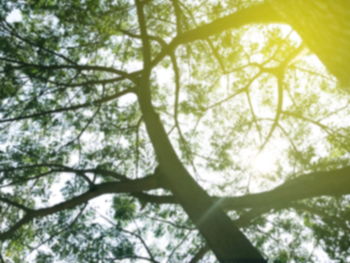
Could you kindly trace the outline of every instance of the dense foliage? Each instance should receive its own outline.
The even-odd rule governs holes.
[[[303,40],[274,8],[264,9],[271,4],[260,1],[220,1],[150,0],[136,1],[120,0],[20,1],[0,0],[0,262],[162,262],[214,262],[213,245],[198,232],[198,222],[183,204],[197,201],[195,194],[186,201],[164,174],[168,168],[172,174],[179,171],[163,164],[162,147],[152,132],[152,120],[143,100],[151,94],[153,110],[159,114],[161,122],[181,162],[196,181],[214,201],[214,205],[225,211],[266,259],[277,262],[348,262],[350,258],[350,241],[348,237],[350,225],[350,164],[349,160],[350,140],[350,97],[346,85],[340,84]],[[164,143],[164,153],[172,152]]]

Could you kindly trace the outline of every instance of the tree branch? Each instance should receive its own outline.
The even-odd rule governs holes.
[[[86,65],[68,64],[52,65],[48,65],[29,63],[9,58],[5,57],[0,57],[0,60],[13,63],[19,65],[17,66],[11,66],[11,69],[20,69],[26,67],[31,68],[35,68],[43,70],[49,70],[47,71],[62,69],[71,69],[81,71],[81,70],[92,71],[97,71],[104,72],[113,73],[130,80],[134,81],[134,78],[129,74],[125,72],[111,67],[94,65]]]
[[[59,108],[51,110],[39,112],[31,114],[14,117],[12,118],[0,119],[0,123],[3,123],[28,119],[40,117],[47,115],[70,111],[79,109],[84,108],[95,105],[99,105],[106,102],[113,100],[133,91],[133,89],[126,89],[126,90],[118,92],[112,95],[104,97],[100,99],[95,100],[91,102],[88,102],[71,106]]]
[[[322,171],[301,175],[296,178],[286,182],[279,186],[269,191],[241,196],[223,197],[213,196],[212,199],[225,210],[233,210],[251,208],[275,208],[288,207],[293,206],[292,202],[309,198],[324,196],[337,196],[350,194],[350,165],[339,169],[328,171]],[[136,193],[132,195],[138,198],[142,201],[158,204],[178,204],[178,200],[173,196],[159,196],[142,193]]]
[[[327,195],[328,196],[346,195],[350,193],[350,166],[348,166],[343,168],[335,170],[315,172],[303,175],[300,176],[277,187],[272,190],[260,193],[236,197],[227,197],[223,199],[222,206],[228,209],[253,208],[266,206],[268,207],[272,207],[285,204],[287,207],[290,202],[299,200]]]
[[[238,28],[245,25],[252,24],[282,23],[285,23],[279,14],[277,14],[273,8],[268,3],[262,3],[244,9],[218,19],[214,21],[183,33],[174,39],[172,45],[176,45],[183,44],[195,41],[195,40],[204,39],[212,35],[218,34],[224,31],[229,29]]]
[[[194,29],[185,32],[177,36],[170,42],[168,46],[161,51],[154,59],[151,64],[153,67],[159,63],[163,58],[172,52],[180,45],[186,44],[200,39],[205,39],[210,36],[218,34],[226,30],[237,28],[250,24],[257,24],[280,23],[286,23],[283,19],[267,2],[255,5],[236,12],[218,19],[207,24],[202,25]],[[140,72],[134,72],[134,74],[138,74]]]
[[[4,240],[9,238],[21,227],[36,218],[44,217],[61,211],[71,209],[76,207],[104,194],[121,193],[132,193],[145,191],[153,189],[160,188],[159,180],[157,176],[149,176],[139,179],[126,181],[122,182],[110,182],[104,183],[97,185],[92,189],[80,195],[67,200],[53,206],[34,210],[26,211],[27,213],[18,221],[5,232],[0,233],[0,240]]]

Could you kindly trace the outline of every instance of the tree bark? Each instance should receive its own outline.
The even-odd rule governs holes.
[[[350,85],[349,69],[350,53],[349,49],[350,41],[349,33],[350,27],[350,2],[346,0],[267,0],[270,4],[282,18],[296,30],[307,45],[318,57],[331,73],[340,81],[344,84]]]
[[[263,263],[267,262],[259,252],[241,232],[221,209],[219,205],[213,203],[209,196],[197,183],[191,176],[180,161],[170,142],[166,132],[159,117],[155,111],[151,101],[150,84],[151,61],[150,50],[145,19],[141,2],[136,0],[137,11],[143,44],[144,67],[142,76],[139,81],[138,99],[148,134],[152,143],[159,162],[159,168],[171,191],[204,237],[209,246],[221,263],[238,263],[242,262],[259,263]]]
[[[251,208],[276,208],[280,209],[287,208],[294,205],[292,202],[310,198],[325,196],[333,196],[350,195],[350,166],[346,166],[337,170],[321,171],[300,175],[294,179],[292,179],[271,190],[263,192],[241,196],[224,196],[220,197],[216,196],[212,196],[213,202],[220,203],[220,206],[225,210],[233,210]],[[178,204],[178,201],[172,195],[164,196],[151,195],[143,193],[135,193],[134,196],[145,202],[161,204]]]
[[[313,197],[345,195],[350,193],[350,166],[335,170],[316,172],[302,175],[279,186],[269,191],[249,195],[234,197],[224,197],[221,205],[226,209],[255,208],[262,207],[274,207],[287,206],[291,202]]]

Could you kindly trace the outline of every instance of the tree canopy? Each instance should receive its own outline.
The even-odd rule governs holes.
[[[113,262],[282,262],[350,262],[350,159],[350,102],[348,73],[350,10],[347,0],[248,0],[213,1],[157,0],[34,0],[22,1],[0,0],[0,225],[0,263],[35,262],[39,263],[80,262],[102,263]]]

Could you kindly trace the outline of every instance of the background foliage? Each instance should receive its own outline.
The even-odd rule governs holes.
[[[157,161],[146,131],[135,93],[136,88],[132,80],[142,67],[142,47],[134,2],[120,0],[44,1],[0,1],[0,14],[0,163],[1,231],[5,232],[26,214],[26,210],[48,207],[93,189],[95,184],[135,179],[154,173]],[[275,24],[250,24],[181,45],[170,55],[163,58],[153,69],[151,86],[154,105],[181,160],[211,196],[237,196],[268,190],[301,174],[335,169],[349,164],[350,132],[349,92],[339,85],[313,53],[306,48],[298,34],[287,25]],[[102,196],[69,209],[31,220],[2,242],[0,262],[142,262],[196,262],[197,257],[208,263],[215,260],[184,212],[175,203],[159,204],[150,202],[133,193]],[[244,232],[269,259],[281,262],[323,262],[347,262],[349,258],[349,198],[345,196],[310,198],[270,210],[244,225]],[[144,4],[153,57],[157,57],[171,40],[185,32],[252,5],[257,1],[153,1]],[[228,213],[235,221],[244,218],[251,209],[237,209]],[[147,193],[155,195],[170,195],[167,189],[154,189]]]

